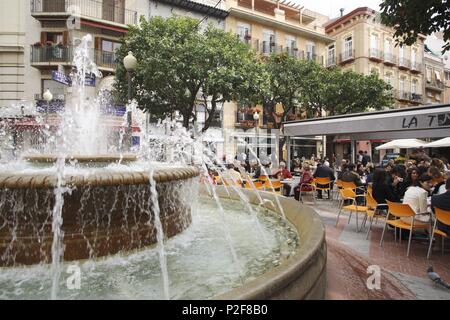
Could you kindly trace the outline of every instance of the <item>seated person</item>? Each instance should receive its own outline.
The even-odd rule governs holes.
[[[325,188],[330,187],[331,190],[332,188],[334,179],[335,181],[335,176],[333,171],[330,167],[325,164],[325,161],[319,161],[317,168],[313,175],[314,178],[329,178],[331,182],[330,186],[326,185],[317,185],[317,187],[321,188]],[[322,190],[318,190],[318,198],[322,200]],[[330,199],[330,191],[328,191],[328,196]]]
[[[450,211],[450,178],[448,178],[445,184],[446,192],[441,194],[432,196],[431,199],[431,205],[433,209],[438,208],[446,211]],[[439,221],[437,227],[448,235],[450,235],[450,226],[442,224]]]
[[[444,186],[445,184],[445,180],[443,172],[438,167],[432,166],[430,167],[429,168],[427,173],[434,179],[432,180],[434,187],[434,189],[432,194],[434,195],[438,194],[439,190],[443,184]]]
[[[382,168],[377,168],[374,172],[373,178],[372,191],[373,198],[375,199],[378,204],[386,204],[386,200],[393,202],[400,202],[399,198],[388,184],[388,173]]]
[[[300,200],[300,192],[311,191],[313,190],[313,186],[311,184],[313,183],[313,179],[314,179],[312,175],[311,170],[309,163],[305,162],[303,164],[303,172],[301,177],[300,182],[294,189],[294,196],[296,200]]]
[[[409,187],[406,192],[403,199],[403,204],[408,204],[418,216],[415,217],[415,220],[419,220],[421,222],[429,222],[430,217],[427,210],[428,207],[427,202],[427,198],[432,187],[432,177],[426,174],[422,174],[419,178],[419,185]],[[409,225],[411,222],[411,217],[400,218]]]
[[[341,180],[345,182],[353,182],[357,187],[362,186],[364,185],[360,178],[360,177],[356,171],[356,166],[353,164],[349,164],[348,166],[348,170],[343,173],[342,176]]]
[[[235,170],[235,166],[232,164],[228,164],[227,166],[227,170],[225,171],[223,175],[223,179],[227,180],[231,180],[233,182],[240,182],[242,178],[240,172]]]
[[[280,166],[273,174],[274,177],[280,180],[293,178],[291,173],[286,167],[286,163],[282,161],[281,163],[280,161]]]

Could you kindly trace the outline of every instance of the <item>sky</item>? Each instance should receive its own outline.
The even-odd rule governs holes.
[[[363,7],[367,6],[375,10],[379,10],[379,6],[382,1],[380,0],[295,0],[295,2],[304,5],[306,9],[312,10],[328,16],[331,18],[339,17],[340,13],[339,8],[345,8],[344,15],[359,7]]]

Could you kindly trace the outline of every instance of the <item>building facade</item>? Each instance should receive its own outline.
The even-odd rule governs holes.
[[[325,24],[326,33],[336,39],[335,44],[328,46],[328,53],[327,66],[338,64],[344,69],[348,69],[366,75],[375,73],[393,87],[396,107],[403,107],[423,104],[423,75],[424,37],[420,36],[416,44],[409,46],[395,46],[394,29],[381,24],[378,12],[366,7],[356,8],[351,12]]]
[[[226,31],[233,33],[258,53],[265,56],[275,53],[287,53],[300,59],[313,60],[321,64],[325,64],[325,55],[327,46],[335,41],[334,39],[326,35],[323,24],[327,21],[327,17],[308,10],[300,6],[294,6],[281,2],[266,0],[230,0],[226,2],[229,15],[226,19]],[[279,137],[279,131],[272,128],[273,124],[269,123],[267,117],[261,113],[262,106],[251,109],[246,106],[239,106],[235,103],[226,103],[224,108],[223,121],[225,145],[225,154],[229,158],[235,155],[244,153],[252,157],[248,146],[252,146],[256,154],[273,158],[279,154],[277,142]],[[291,153],[300,156],[310,156],[322,151],[322,139],[318,137],[314,139],[296,139]],[[257,109],[261,115],[256,122],[253,117]]]
[[[424,57],[424,67],[425,79],[424,83],[425,103],[428,104],[442,104],[445,100],[444,93],[445,95],[445,81],[444,66],[443,59],[438,55],[434,53],[426,47]]]
[[[10,39],[13,32],[18,34],[7,42],[15,41],[17,50],[13,53],[8,55],[8,61],[16,61],[17,67],[13,71],[9,65],[7,70],[2,72],[1,75],[15,73],[16,83],[9,82],[8,92],[2,92],[0,99],[0,106],[22,101],[41,100],[43,92],[48,88],[53,94],[54,99],[63,102],[70,100],[71,94],[71,87],[55,80],[54,72],[67,75],[71,72],[74,46],[84,35],[91,34],[90,55],[99,68],[103,75],[103,79],[96,79],[90,85],[87,94],[94,97],[100,89],[110,88],[115,70],[115,50],[120,47],[123,35],[127,32],[129,24],[136,24],[140,15],[148,15],[148,0],[105,0],[101,1],[91,0],[7,0],[1,3],[6,7],[1,12],[2,17],[1,21],[12,30],[7,32]],[[5,43],[6,36],[2,35],[1,43]],[[6,61],[4,55],[1,61]],[[3,30],[9,30],[2,27],[2,34]]]

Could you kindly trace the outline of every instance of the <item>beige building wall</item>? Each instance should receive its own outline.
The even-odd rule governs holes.
[[[249,27],[249,34],[251,38],[247,39],[247,43],[255,50],[262,55],[267,55],[262,50],[262,43],[264,40],[264,32],[274,33],[276,45],[274,49],[277,53],[286,51],[287,45],[286,40],[295,41],[297,50],[292,53],[300,59],[306,59],[307,45],[314,45],[316,57],[316,61],[321,64],[325,64],[327,45],[334,42],[333,38],[326,36],[323,25],[329,18],[320,14],[307,10],[302,10],[300,19],[300,11],[296,17],[292,17],[295,10],[281,6],[277,8],[275,2],[263,0],[246,1],[248,0],[231,0],[226,2],[228,8],[230,13],[225,22],[225,30],[234,34],[238,34],[240,26],[245,26]],[[236,103],[227,103],[224,107],[223,117],[224,121],[223,126],[224,130],[225,148],[225,152],[228,158],[234,156],[237,151],[235,136],[241,134],[244,136],[251,136],[256,135],[255,128],[242,128],[237,122],[237,112],[238,108]],[[259,135],[267,137],[274,134],[275,129],[270,133],[263,124],[263,115],[260,113],[259,128]],[[261,111],[263,106],[255,106]],[[271,138],[273,144],[275,139]],[[272,153],[275,151],[273,146]],[[254,6],[252,10],[252,3]]]
[[[345,70],[350,70],[367,75],[373,72],[378,73],[379,77],[392,85],[396,99],[396,106],[401,107],[411,105],[417,105],[423,102],[423,38],[419,39],[417,43],[410,47],[406,46],[401,49],[396,44],[393,36],[394,30],[380,23],[377,12],[368,8],[358,8],[344,16],[326,23],[326,34],[336,38],[335,49],[338,64]],[[352,49],[348,51],[345,45],[348,38],[352,38]],[[411,65],[413,50],[415,54],[415,70],[411,70]],[[403,50],[403,58],[401,58],[401,50]]]

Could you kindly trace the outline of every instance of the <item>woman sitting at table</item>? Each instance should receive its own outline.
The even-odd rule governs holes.
[[[373,177],[372,194],[374,198],[378,204],[386,204],[386,200],[393,202],[398,202],[401,200],[398,196],[394,191],[392,187],[389,183],[389,179],[388,174],[385,170],[381,168],[377,168],[374,173]]]
[[[300,183],[295,187],[294,192],[294,196],[296,200],[300,200],[300,192],[309,192],[313,190],[314,189],[312,185],[311,185],[314,179],[311,170],[309,163],[304,162],[303,167],[303,172],[300,181]]]
[[[292,174],[290,172],[286,167],[286,163],[282,161],[281,163],[280,161],[280,166],[273,174],[273,176],[277,179],[282,180],[286,179],[290,179],[292,178]]]

